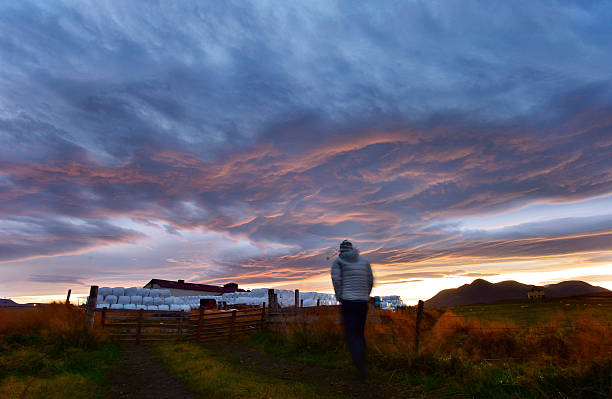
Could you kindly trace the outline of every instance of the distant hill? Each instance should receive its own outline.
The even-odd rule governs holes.
[[[527,292],[535,285],[528,285],[513,281],[505,281],[497,283],[491,283],[482,279],[477,279],[470,284],[466,284],[458,288],[443,290],[425,302],[425,306],[430,308],[439,307],[456,306],[490,302],[501,300],[518,299],[522,299],[527,298]],[[554,297],[587,294],[610,291],[602,287],[594,286],[582,281],[566,281],[560,283],[548,285],[543,287],[546,297]]]
[[[0,307],[5,306],[14,306],[18,305],[17,303],[9,299],[1,299],[0,297]]]

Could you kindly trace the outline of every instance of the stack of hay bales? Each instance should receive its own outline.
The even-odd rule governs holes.
[[[256,306],[264,304],[268,305],[268,288],[260,288],[245,292],[226,293],[221,295],[184,296],[172,296],[170,290],[164,289],[152,289],[133,287],[126,288],[122,287],[101,287],[98,292],[97,307],[102,308],[134,310],[138,309],[168,311],[188,311],[199,308],[200,299],[214,299],[218,304],[226,301],[227,305],[243,304]],[[316,306],[318,301],[321,306],[338,304],[333,294],[314,292],[301,292],[300,296],[304,306]],[[275,289],[281,307],[290,307],[295,305],[295,296],[293,290],[283,290]],[[398,297],[389,298],[388,303],[396,303]]]
[[[162,289],[151,289],[135,287],[123,288],[125,287],[101,287],[98,291],[98,295],[97,308],[103,308],[133,310],[143,309],[144,310],[159,310],[188,311],[192,308],[186,305],[181,297],[172,297],[170,290]],[[170,305],[173,305],[172,310]]]

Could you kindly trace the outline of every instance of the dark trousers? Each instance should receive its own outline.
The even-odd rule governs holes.
[[[366,370],[365,348],[366,346],[364,332],[368,309],[368,301],[355,301],[343,300],[341,307],[347,345],[352,357],[352,359],[361,376],[365,376]]]

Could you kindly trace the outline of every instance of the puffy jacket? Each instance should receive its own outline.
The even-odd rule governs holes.
[[[331,270],[331,275],[336,297],[339,301],[344,300],[348,300],[367,301],[373,286],[373,276],[371,266],[368,260],[360,256],[356,250],[342,251],[339,256],[334,260]]]

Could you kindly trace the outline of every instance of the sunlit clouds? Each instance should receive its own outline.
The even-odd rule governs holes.
[[[142,285],[152,278],[181,279],[219,284],[234,280],[244,287],[270,286],[330,291],[328,258],[343,239],[350,238],[374,265],[378,293],[398,293],[413,301],[482,276],[492,281],[510,278],[540,284],[572,277],[612,288],[612,204],[612,44],[610,40],[612,7],[605,3],[524,4],[463,2],[461,6],[435,1],[371,6],[342,2],[310,2],[306,4],[226,3],[212,7],[184,2],[157,6],[136,2],[47,4],[22,2],[0,5],[0,174],[0,297],[53,296],[72,288],[84,292],[88,284]]]

